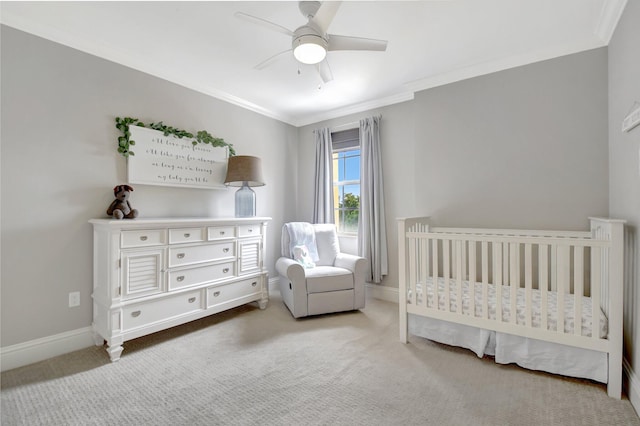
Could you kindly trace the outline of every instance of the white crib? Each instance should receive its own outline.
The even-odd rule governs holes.
[[[400,341],[406,343],[409,332],[444,343],[468,347],[480,356],[484,353],[496,356],[496,362],[508,363],[515,362],[525,367],[571,376],[590,378],[607,384],[609,396],[621,399],[623,334],[622,329],[623,294],[623,221],[591,217],[591,231],[526,231],[520,230],[447,228],[430,226],[428,218],[406,218],[398,220]],[[521,353],[520,347],[535,348],[543,354],[549,365],[540,365]],[[465,335],[469,336],[474,344],[461,343]]]

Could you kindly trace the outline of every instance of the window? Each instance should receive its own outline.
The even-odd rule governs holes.
[[[358,229],[360,202],[360,162],[359,129],[351,129],[344,131],[332,133],[333,159],[333,187],[335,218],[335,222],[340,233],[357,233]]]

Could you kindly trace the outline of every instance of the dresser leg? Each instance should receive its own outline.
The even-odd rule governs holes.
[[[111,361],[114,362],[118,361],[120,358],[123,348],[120,344],[116,346],[110,346],[106,349],[109,354],[110,358]]]
[[[268,299],[262,299],[258,301],[259,307],[262,310],[266,309],[268,303]]]

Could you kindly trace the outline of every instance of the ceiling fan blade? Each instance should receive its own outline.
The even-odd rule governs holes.
[[[288,50],[283,51],[276,54],[255,66],[254,69],[259,70],[261,70],[269,66],[283,55],[292,51],[292,49],[288,49]]]
[[[387,41],[385,40],[372,39],[328,34],[328,51],[343,50],[355,50],[378,51],[385,51],[387,47]]]
[[[269,21],[241,12],[236,12],[235,15],[237,18],[245,20],[252,23],[260,25],[267,28],[284,34],[289,36],[293,36],[294,32],[284,27]]]
[[[333,80],[333,75],[327,59],[325,57],[325,59],[316,65],[317,70],[324,83],[328,83],[328,82]]]
[[[337,11],[341,4],[341,1],[323,1],[320,7],[315,14],[310,20],[318,26],[323,33],[326,33],[331,23],[334,18]]]

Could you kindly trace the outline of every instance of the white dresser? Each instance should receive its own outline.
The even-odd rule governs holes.
[[[257,301],[261,309],[265,309],[268,301],[268,278],[263,262],[267,223],[271,218],[253,217],[249,218],[187,218],[119,220],[103,219],[90,220],[94,230],[93,332],[96,345],[100,346],[107,342],[107,351],[112,361],[120,359],[123,342],[251,302]]]

